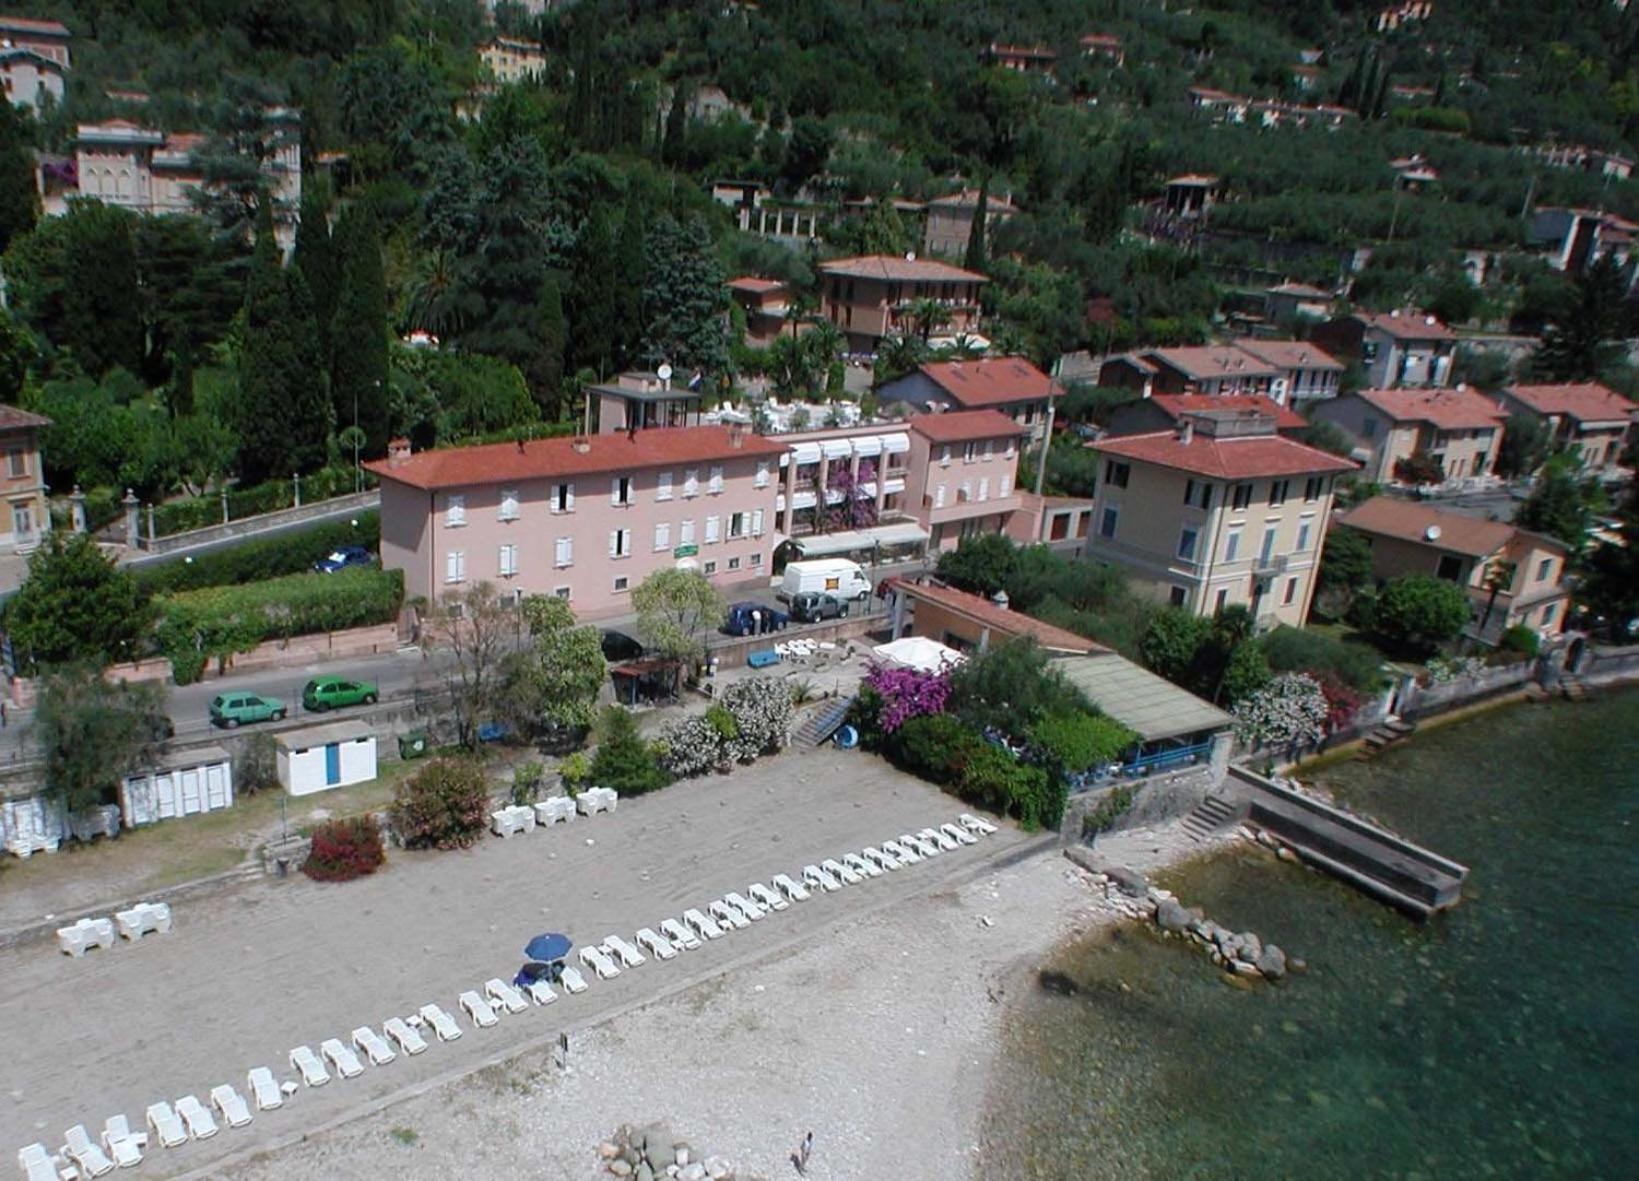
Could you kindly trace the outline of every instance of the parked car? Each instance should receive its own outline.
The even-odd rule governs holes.
[[[374,704],[379,696],[377,686],[371,683],[349,680],[339,676],[323,676],[311,680],[303,687],[302,700],[305,709],[316,712],[360,704]]]
[[[601,633],[600,646],[606,661],[613,663],[620,663],[641,658],[645,651],[643,645],[636,639],[624,633],[616,631],[605,631]]]
[[[285,704],[279,699],[252,693],[217,694],[209,704],[209,714],[214,724],[228,728],[234,728],[242,724],[260,722],[269,720],[280,721],[286,717],[287,711]]]
[[[333,551],[324,558],[314,564],[314,570],[323,573],[331,573],[353,567],[374,565],[375,559],[368,549],[361,546],[345,546]]]
[[[832,618],[845,618],[849,615],[850,607],[848,602],[831,593],[819,592],[802,592],[793,596],[791,602],[791,619],[800,623],[810,623]]]
[[[787,614],[772,607],[752,601],[746,601],[731,605],[721,631],[731,636],[746,636],[781,630],[787,627],[790,620]],[[757,619],[752,618],[755,611]]]

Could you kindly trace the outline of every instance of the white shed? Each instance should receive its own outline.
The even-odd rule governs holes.
[[[278,780],[292,796],[300,796],[373,780],[377,774],[376,740],[367,723],[357,720],[332,722],[283,732],[276,735]]]
[[[234,799],[231,759],[227,751],[215,745],[166,752],[155,766],[126,776],[121,784],[119,801],[124,823],[128,828],[165,819],[208,812],[231,807]]]

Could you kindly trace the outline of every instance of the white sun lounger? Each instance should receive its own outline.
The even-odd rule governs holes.
[[[937,856],[941,851],[938,844],[918,835],[907,834],[903,834],[898,838],[900,843],[914,850],[925,858],[931,858]]]
[[[310,1087],[322,1086],[331,1080],[323,1064],[306,1044],[293,1048],[289,1055],[289,1065],[301,1074],[304,1083]]]
[[[948,822],[940,825],[938,831],[961,845],[975,845],[978,839],[975,835],[964,828],[954,823]]]
[[[803,880],[805,884],[831,892],[841,889],[841,883],[818,866],[808,865],[802,869]]]
[[[576,994],[586,991],[588,984],[578,970],[572,967],[566,966],[561,971],[560,980],[569,993]]]
[[[820,863],[820,867],[823,871],[840,880],[846,885],[860,884],[865,879],[849,867],[834,859],[826,859]]]
[[[250,1070],[247,1075],[247,1083],[257,1110],[264,1111],[279,1108],[283,1103],[283,1095],[270,1069],[262,1066]]]
[[[458,1000],[460,1006],[478,1028],[490,1028],[498,1023],[498,1019],[492,1006],[475,990],[468,990],[461,993]]]
[[[674,947],[681,951],[695,950],[702,946],[701,939],[687,927],[676,919],[668,918],[660,923],[660,930],[671,942]]]
[[[115,1164],[103,1150],[91,1138],[83,1124],[77,1124],[66,1130],[66,1155],[76,1163],[83,1177],[99,1177],[114,1170]]]
[[[935,842],[942,851],[953,851],[959,847],[958,842],[937,829],[930,827],[919,831],[917,835],[927,841]]]
[[[990,835],[998,832],[998,826],[984,819],[971,814],[964,813],[958,818],[961,825],[977,835]]]
[[[131,1167],[141,1163],[142,1151],[148,1143],[147,1133],[132,1133],[127,1116],[121,1113],[107,1118],[101,1138],[104,1147],[112,1156],[118,1167]]]
[[[709,940],[714,940],[723,936],[724,932],[715,922],[697,909],[691,908],[683,913],[682,918],[685,923],[700,936]]]
[[[707,909],[711,917],[726,928],[737,930],[744,929],[750,926],[750,921],[737,909],[722,899],[718,899],[710,903]]]
[[[850,853],[843,856],[842,863],[859,875],[872,878],[882,876],[885,871],[879,866],[857,853]]]
[[[552,1003],[558,998],[546,981],[537,979],[529,982],[522,991],[537,1005],[546,1005]]]
[[[253,1118],[244,1098],[229,1084],[221,1084],[211,1089],[210,1096],[212,1105],[230,1128],[238,1128],[248,1125]]]
[[[767,910],[774,911],[782,911],[788,908],[790,904],[788,900],[764,883],[758,882],[751,884],[748,888],[748,896]]]
[[[678,953],[671,941],[646,927],[636,930],[636,940],[639,945],[646,948],[660,960],[665,961],[676,957]]]
[[[902,866],[898,858],[875,847],[866,847],[861,854],[864,859],[884,870],[896,870]]]
[[[149,1106],[146,1111],[146,1123],[161,1145],[168,1148],[175,1147],[185,1143],[188,1137],[182,1123],[169,1103],[162,1101]]]
[[[590,967],[598,977],[605,979],[613,978],[620,975],[620,968],[600,947],[591,946],[580,948],[578,957],[583,966]]]
[[[761,905],[745,897],[737,892],[729,892],[724,895],[724,900],[736,908],[749,919],[756,921],[764,917],[766,912]]]
[[[405,1053],[412,1056],[424,1051],[427,1047],[427,1043],[418,1030],[411,1026],[401,1018],[395,1016],[384,1021],[383,1029],[387,1036]]]
[[[323,1058],[332,1065],[343,1079],[353,1078],[363,1073],[364,1067],[354,1052],[337,1038],[329,1038],[321,1043],[320,1052]]]
[[[499,1010],[503,1009],[506,1013],[515,1014],[527,1011],[530,1004],[517,989],[500,978],[490,978],[484,985],[486,998]]]
[[[59,1174],[51,1154],[42,1143],[33,1143],[18,1151],[19,1166],[23,1170],[26,1181],[59,1181]]]
[[[419,1016],[432,1027],[439,1040],[445,1042],[456,1040],[461,1036],[460,1028],[449,1014],[434,1002],[420,1007]]]
[[[353,1047],[364,1053],[372,1066],[383,1066],[393,1061],[396,1057],[396,1053],[388,1042],[373,1027],[365,1026],[354,1029],[350,1036]]]
[[[918,863],[923,859],[920,853],[910,842],[894,839],[883,841],[882,849],[889,855],[897,859],[903,865],[909,865]]]
[[[217,1135],[218,1127],[208,1109],[192,1094],[179,1098],[176,1102],[176,1111],[194,1140],[201,1140]]]
[[[772,878],[773,886],[792,902],[806,900],[811,896],[806,886],[787,875],[782,873],[776,875]]]
[[[602,944],[601,949],[607,954],[618,959],[625,967],[635,967],[643,965],[647,958],[635,947],[619,935],[609,935]]]

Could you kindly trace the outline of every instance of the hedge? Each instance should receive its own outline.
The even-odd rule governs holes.
[[[1365,643],[1341,639],[1323,632],[1281,626],[1260,639],[1270,670],[1277,673],[1288,672],[1330,673],[1359,691],[1371,693],[1381,685],[1383,656],[1378,650]]]
[[[377,510],[365,510],[356,516],[357,526],[348,521],[324,522],[299,532],[286,532],[274,537],[249,540],[235,546],[194,557],[192,561],[176,560],[134,569],[139,585],[150,594],[158,595],[238,583],[259,582],[287,575],[309,572],[315,563],[342,546],[356,545],[375,550],[379,548],[380,522]]]

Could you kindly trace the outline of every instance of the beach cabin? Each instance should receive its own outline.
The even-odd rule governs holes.
[[[232,807],[234,797],[231,758],[226,750],[216,745],[165,752],[153,766],[126,776],[120,786],[119,803],[124,825],[132,828],[171,818],[205,813]]]
[[[284,732],[276,736],[277,779],[292,796],[303,796],[372,780],[377,776],[376,740],[368,725],[361,720],[332,722]]]

